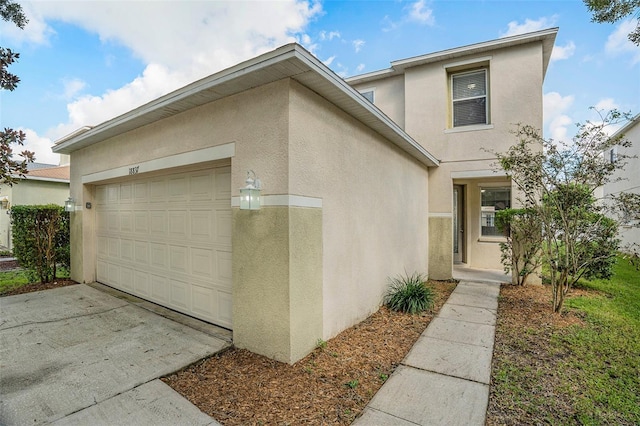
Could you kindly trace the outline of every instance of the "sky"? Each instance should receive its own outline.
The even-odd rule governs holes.
[[[591,107],[601,110],[617,109],[634,114],[640,113],[640,48],[628,41],[627,35],[635,26],[636,18],[631,17],[613,24],[595,24],[582,0],[512,0],[508,1],[476,0],[303,1],[297,0],[261,1],[166,0],[88,1],[19,1],[30,22],[22,31],[10,23],[0,21],[0,46],[20,52],[20,60],[9,67],[9,71],[19,76],[21,81],[15,91],[0,90],[0,126],[23,130],[27,134],[26,148],[36,152],[36,162],[58,164],[59,156],[50,150],[56,140],[84,126],[94,126],[201,78],[288,43],[297,41],[339,75],[346,77],[388,68],[392,61],[547,28],[560,27],[544,84],[544,137],[567,141],[576,131],[575,123],[598,119]]]

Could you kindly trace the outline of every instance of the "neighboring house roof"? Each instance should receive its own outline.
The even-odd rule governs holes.
[[[24,176],[25,179],[32,180],[48,181],[61,182],[70,182],[70,165],[65,166],[57,166],[46,168],[39,168],[31,170]]]
[[[94,127],[85,127],[57,141],[53,148],[53,152],[68,154],[79,149],[210,102],[260,86],[286,78],[293,79],[317,93],[389,140],[427,166],[438,166],[438,160],[399,126],[314,56],[298,44],[289,44],[197,81],[124,114]]]
[[[27,170],[31,171],[32,170],[40,169],[45,168],[53,168],[59,166],[55,164],[52,164],[31,162],[33,163],[27,163]]]
[[[453,60],[465,56],[487,53],[498,49],[511,47],[533,42],[538,41],[542,42],[543,52],[543,76],[545,75],[549,63],[555,40],[558,31],[558,27],[556,27],[535,32],[517,35],[455,48],[428,54],[391,62],[391,68],[386,69],[347,78],[346,81],[351,84],[358,84],[402,74],[408,68],[435,62],[446,60]]]

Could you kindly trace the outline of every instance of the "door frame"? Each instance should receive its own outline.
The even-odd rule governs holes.
[[[466,196],[466,185],[453,184],[453,232],[453,260],[454,264],[466,263],[467,258],[466,253],[466,238],[465,234],[466,226],[466,210],[465,206]]]

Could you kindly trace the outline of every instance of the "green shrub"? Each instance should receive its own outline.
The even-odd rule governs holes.
[[[50,204],[48,205],[26,206],[14,206],[11,210],[11,216],[13,239],[13,251],[21,266],[27,269],[28,275],[34,279],[39,279],[41,283],[53,281],[56,277],[58,266],[69,267],[70,262],[69,235],[69,215],[61,206]]]
[[[390,283],[388,291],[385,298],[385,303],[391,310],[406,312],[412,314],[418,313],[429,309],[433,306],[434,300],[434,294],[431,288],[425,286],[426,277],[422,274],[415,272],[411,275],[405,274],[405,276],[400,275],[389,279]]]

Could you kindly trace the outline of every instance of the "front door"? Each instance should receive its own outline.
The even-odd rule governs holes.
[[[461,185],[454,185],[453,192],[453,247],[454,263],[462,263],[466,261],[465,250],[464,225],[465,224],[464,215],[464,187]]]

